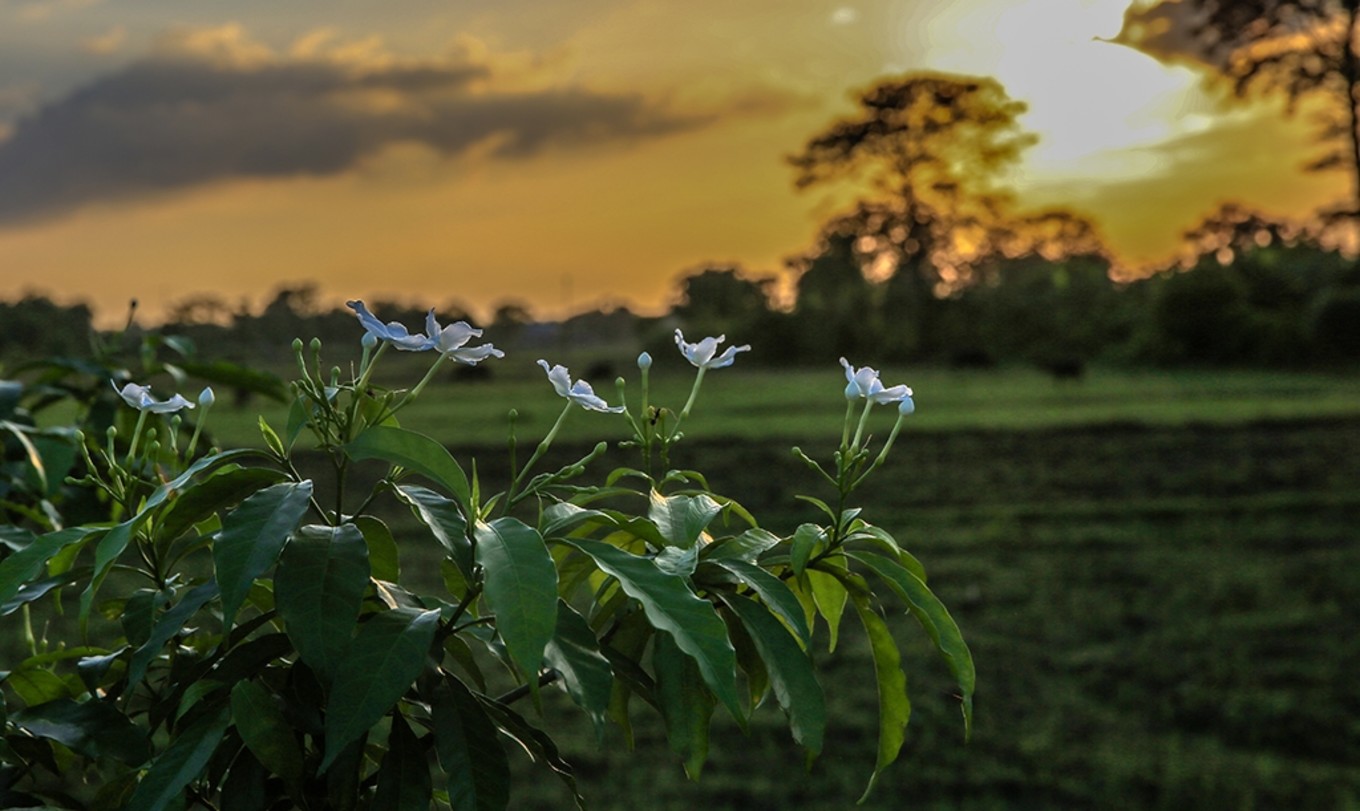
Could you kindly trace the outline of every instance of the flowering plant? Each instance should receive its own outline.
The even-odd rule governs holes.
[[[499,491],[431,438],[401,426],[400,415],[447,361],[476,365],[504,355],[491,344],[466,345],[481,333],[461,322],[441,327],[431,311],[423,335],[377,318],[360,302],[350,302],[364,330],[362,358],[349,376],[322,367],[320,342],[294,344],[298,370],[286,425],[259,423],[265,447],[198,452],[198,432],[181,446],[173,412],[196,405],[178,394],[162,400],[137,383],[114,389],[138,417],[131,435],[84,436],[85,486],[103,494],[109,520],[36,531],[17,523],[3,528],[8,553],[0,562],[0,610],[10,613],[76,593],[77,639],[55,646],[28,633],[28,656],[6,669],[0,804],[79,808],[248,807],[502,809],[510,799],[506,742],[517,743],[559,777],[582,806],[572,771],[550,738],[516,707],[551,685],[562,687],[600,734],[611,721],[630,734],[638,700],[659,712],[672,748],[697,779],[707,756],[709,719],[719,706],[744,727],[754,707],[772,696],[811,762],[822,750],[828,717],[811,656],[820,624],[834,643],[841,616],[850,605],[868,635],[880,697],[879,753],[864,795],[900,751],[909,708],[900,658],[878,591],[895,594],[925,630],[958,681],[966,730],[970,722],[974,674],[970,654],[947,610],[926,586],[924,569],[887,530],[864,520],[852,494],[883,460],[911,408],[910,389],[883,386],[874,370],[846,365],[848,406],[840,446],[826,464],[794,449],[829,485],[830,500],[807,496],[825,520],[777,533],[694,471],[670,469],[670,457],[707,371],[731,366],[743,346],[716,352],[722,337],[676,345],[697,371],[688,400],[679,412],[651,403],[649,355],[640,356],[640,402],[630,409],[622,379],[615,406],[561,366],[538,360],[565,406],[557,422]],[[580,483],[607,445],[558,470],[538,470],[562,423],[576,408],[625,418],[644,463]],[[434,354],[428,373],[411,389],[383,389],[373,378],[387,348]],[[413,590],[398,551],[419,545],[438,552],[442,589]],[[886,442],[875,450],[864,426],[878,404],[898,404],[898,420]],[[396,534],[381,516],[383,506],[409,509],[419,531]],[[351,474],[362,465],[380,471],[376,485],[355,490]],[[320,458],[330,473],[324,486],[300,472]],[[198,398],[200,422],[214,399],[210,389]]]

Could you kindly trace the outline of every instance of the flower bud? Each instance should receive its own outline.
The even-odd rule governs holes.
[[[905,396],[899,403],[898,411],[900,415],[905,416],[912,414],[915,410],[914,402],[911,396]]]
[[[648,370],[652,364],[652,358],[648,352],[644,351],[637,357],[637,364],[640,370]]]
[[[377,336],[371,333],[366,332],[361,340],[362,347],[370,350],[377,346],[379,340]]]
[[[215,402],[215,394],[211,386],[206,386],[200,393],[198,397],[198,404],[206,409],[212,406]]]
[[[301,338],[295,338],[291,344],[292,348],[295,353],[300,352],[303,348],[304,344]]]

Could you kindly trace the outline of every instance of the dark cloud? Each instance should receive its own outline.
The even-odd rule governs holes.
[[[1202,23],[1202,13],[1190,4],[1174,0],[1162,0],[1152,3],[1134,3],[1126,10],[1121,31],[1110,41],[1137,49],[1163,62],[1207,65],[1212,64],[1204,44],[1196,35],[1196,27]]]
[[[0,142],[0,225],[59,215],[87,203],[118,201],[238,177],[269,178],[337,174],[397,142],[421,144],[446,156],[456,156],[479,144],[489,144],[493,155],[506,158],[524,157],[552,145],[581,145],[656,136],[695,126],[698,120],[661,111],[639,97],[595,93],[579,89],[497,92],[488,66],[454,61],[365,66],[324,59],[225,59],[179,53],[148,58],[86,86],[16,122],[9,138]]]

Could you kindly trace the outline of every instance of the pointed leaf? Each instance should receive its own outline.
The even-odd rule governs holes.
[[[815,568],[808,569],[805,573],[815,605],[827,623],[829,634],[828,650],[834,652],[837,645],[840,621],[847,602],[847,590],[834,575],[827,573],[831,568],[845,570],[843,559],[828,559],[818,561]]]
[[[586,539],[569,539],[564,542],[591,556],[603,571],[617,579],[626,593],[640,602],[649,621],[655,627],[670,633],[682,651],[694,658],[705,681],[718,699],[738,720],[743,718],[736,692],[736,662],[735,651],[727,635],[725,626],[711,605],[693,592],[687,580],[663,574],[651,560],[633,555],[608,544]]]
[[[151,755],[150,742],[143,730],[135,725],[109,701],[93,699],[78,703],[69,699],[59,699],[15,712],[9,718],[12,724],[34,736],[51,739],[90,758],[113,757],[131,766],[138,766]]]
[[[674,576],[687,578],[695,572],[697,566],[699,547],[697,546],[684,547],[668,546],[660,551],[655,558],[656,566],[665,573]]]
[[[438,541],[444,547],[467,579],[473,576],[473,556],[472,547],[467,535],[467,521],[458,503],[424,487],[404,485],[396,487],[396,493],[401,500],[407,503],[420,521],[427,526]]]
[[[709,749],[709,731],[711,718],[715,704],[713,697],[706,688],[693,658],[683,654],[669,633],[657,634],[654,641],[652,661],[656,684],[656,695],[665,725],[671,750],[683,759],[685,770],[690,780],[699,780]]]
[[[557,625],[557,570],[538,531],[515,518],[505,517],[488,523],[479,523],[474,530],[476,560],[483,568],[485,600],[495,615],[497,629],[505,643],[509,654],[527,679],[534,679],[542,662],[544,649],[553,636]]]
[[[868,797],[882,772],[896,760],[905,739],[905,729],[910,719],[911,707],[907,692],[906,676],[901,667],[899,651],[887,625],[871,605],[868,589],[861,577],[847,572],[844,576],[854,606],[868,637],[874,662],[879,701],[879,737],[876,765],[859,803],[863,803]]]
[[[386,524],[376,517],[365,515],[353,517],[353,522],[360,530],[368,547],[368,558],[371,570],[371,576],[375,579],[395,583],[400,581],[400,570],[398,548],[395,539]]]
[[[776,699],[788,717],[794,739],[814,756],[820,753],[827,719],[823,692],[817,680],[808,654],[781,623],[765,607],[740,596],[722,594],[722,598],[744,624],[764,661]]]
[[[718,559],[715,563],[735,575],[755,592],[772,612],[783,620],[794,633],[803,648],[808,648],[811,635],[802,606],[795,595],[783,581],[758,566],[734,558],[730,559]]]
[[[792,538],[790,556],[790,565],[795,575],[801,575],[806,567],[815,547],[825,538],[825,533],[820,526],[804,523],[797,528]]]
[[[608,660],[600,651],[598,641],[586,620],[565,602],[558,600],[555,634],[545,649],[545,663],[560,674],[564,685],[572,700],[590,716],[596,727],[597,738],[602,736],[612,691],[613,672]]]
[[[458,463],[443,445],[420,433],[392,426],[374,425],[367,428],[344,448],[348,456],[356,460],[377,459],[417,472],[440,484],[463,505],[469,504],[470,491],[467,477]]]
[[[238,681],[231,690],[230,703],[237,731],[246,746],[264,767],[290,784],[298,783],[303,777],[304,768],[302,752],[293,727],[286,718],[278,702],[270,691],[252,680]]]
[[[251,494],[283,480],[285,475],[278,471],[261,468],[240,468],[221,472],[185,490],[158,522],[158,537],[172,540],[218,511],[237,504]]]
[[[128,666],[128,684],[137,685],[145,674],[146,670],[168,641],[181,631],[188,620],[205,604],[218,596],[218,585],[211,581],[198,586],[190,591],[172,608],[164,613],[154,624],[147,640],[133,653]]]
[[[86,636],[88,621],[96,594],[106,576],[131,541],[134,533],[147,516],[145,512],[139,516],[114,526],[105,533],[95,546],[95,555],[94,568],[90,581],[82,592],[79,604],[78,620],[82,636]]]
[[[535,761],[542,760],[560,779],[573,796],[578,811],[585,811],[585,802],[579,791],[572,768],[561,756],[555,744],[547,734],[532,725],[507,705],[486,696],[478,696],[477,700],[497,728],[517,742]]]
[[[174,803],[181,799],[180,792],[192,781],[200,776],[226,732],[231,716],[224,705],[217,712],[205,715],[172,739],[165,751],[153,761],[152,766],[139,783],[124,811],[159,811],[175,807]]]
[[[407,690],[426,665],[439,617],[439,610],[421,611],[399,608],[380,612],[363,624],[339,666],[332,686],[325,723],[325,753],[318,771],[325,771],[346,746],[364,734],[385,715]]]
[[[225,518],[223,528],[215,538],[213,553],[217,581],[221,589],[224,628],[231,629],[235,615],[255,579],[265,573],[275,562],[287,538],[296,528],[309,506],[313,488],[310,480],[301,482],[273,485],[247,498]]]
[[[509,798],[510,776],[508,760],[499,742],[497,729],[472,693],[456,678],[448,675],[436,690],[432,703],[432,718],[438,759],[448,778],[449,803],[453,811],[501,811],[507,807]]]
[[[274,577],[275,604],[289,637],[296,647],[299,656],[325,683],[332,678],[353,637],[369,578],[368,549],[363,536],[352,523],[337,527],[305,526],[283,548]]]
[[[710,522],[722,510],[722,506],[705,494],[690,496],[681,495],[663,496],[656,490],[651,490],[648,516],[669,544],[686,548],[692,547]]]
[[[372,811],[426,811],[430,810],[433,786],[425,750],[400,712],[393,715],[388,740],[388,746],[377,774],[377,787],[371,807]]]
[[[957,625],[944,605],[922,581],[908,569],[882,556],[865,553],[849,553],[849,556],[863,564],[882,577],[906,604],[911,613],[921,624],[949,666],[961,691],[962,710],[965,722],[965,735],[971,734],[972,705],[976,676],[973,659]]]
[[[21,549],[6,556],[0,563],[0,604],[6,603],[18,593],[22,587],[38,576],[50,559],[69,546],[82,542],[100,531],[89,527],[75,527],[45,534],[34,539]]]
[[[739,559],[753,564],[761,554],[776,546],[780,541],[779,537],[770,531],[756,528],[747,530],[739,535],[724,537],[702,547],[700,554],[702,560],[715,562],[721,559]]]

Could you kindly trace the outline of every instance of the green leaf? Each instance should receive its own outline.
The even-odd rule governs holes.
[[[780,541],[779,537],[770,531],[756,528],[747,530],[739,535],[724,537],[702,547],[700,554],[702,560],[715,562],[722,559],[739,559],[753,564],[761,554],[776,546]]]
[[[468,505],[470,495],[468,479],[459,464],[444,446],[427,436],[410,430],[377,424],[367,428],[344,448],[347,455],[356,460],[377,459],[415,471],[441,485],[456,498],[460,505]]]
[[[404,485],[395,488],[398,498],[408,504],[418,519],[425,524],[469,580],[473,575],[473,553],[471,543],[467,536],[467,522],[464,514],[458,503],[424,487]]]
[[[804,523],[797,528],[792,538],[790,556],[790,565],[795,575],[801,575],[806,567],[815,547],[825,538],[825,533],[820,526]]]
[[[21,588],[39,574],[50,559],[69,546],[85,541],[100,530],[88,527],[75,527],[45,534],[33,540],[20,550],[10,554],[0,561],[0,604],[6,603],[18,593]]]
[[[851,599],[868,637],[874,662],[879,702],[879,736],[876,765],[863,794],[858,801],[861,805],[868,797],[882,772],[896,760],[905,739],[905,729],[910,719],[911,707],[907,692],[906,676],[901,667],[899,651],[887,625],[871,605],[869,592],[862,579],[848,572],[843,575],[848,584]]]
[[[484,572],[484,597],[495,617],[496,627],[505,643],[508,653],[527,679],[534,681],[542,661],[544,649],[553,636],[557,625],[557,570],[542,538],[537,530],[512,517],[503,517],[489,523],[478,523],[473,531],[476,540],[475,555]]]
[[[462,682],[451,676],[447,676],[435,691],[431,710],[436,750],[440,764],[448,778],[448,793],[452,811],[501,811],[507,807],[509,799],[510,775],[508,760],[499,742],[497,729],[474,696]]]
[[[907,604],[909,610],[923,627],[950,668],[960,689],[966,736],[971,735],[972,701],[975,688],[976,674],[973,659],[957,625],[942,602],[916,575],[896,562],[875,554],[863,553],[849,553],[850,557],[868,567],[885,580],[896,594]]]
[[[296,528],[309,506],[313,488],[311,480],[273,485],[247,498],[225,518],[223,529],[216,536],[213,548],[216,578],[221,590],[224,628],[229,630],[233,625],[236,613],[255,579],[263,574],[275,563],[286,540]]]
[[[69,697],[76,693],[69,684],[50,670],[39,666],[21,666],[3,675],[3,682],[12,689],[26,705],[31,707],[44,704],[48,702]]]
[[[719,594],[745,626],[765,663],[776,699],[788,717],[794,739],[814,757],[821,752],[827,717],[823,692],[817,680],[808,654],[781,623],[767,609],[752,601],[736,595]]]
[[[113,565],[131,541],[135,531],[146,519],[149,513],[143,512],[138,516],[117,525],[108,530],[95,546],[95,555],[94,568],[90,581],[82,592],[79,605],[78,620],[82,636],[87,636],[88,619],[96,593]]]
[[[669,544],[686,548],[692,547],[714,517],[722,510],[722,506],[704,493],[695,496],[675,495],[667,497],[652,489],[649,498],[649,517]]]
[[[630,554],[606,543],[585,539],[568,539],[562,541],[589,555],[604,572],[615,577],[628,595],[638,600],[652,626],[671,633],[680,649],[695,659],[704,680],[717,698],[738,720],[743,718],[736,691],[736,655],[724,625],[711,604],[697,596],[692,590],[687,580],[667,575],[660,571],[651,560]]]
[[[600,651],[598,641],[586,620],[565,602],[559,600],[555,633],[544,651],[545,663],[558,672],[569,695],[576,704],[590,716],[596,728],[597,740],[601,742],[612,691],[613,671],[608,660]]]
[[[802,648],[807,648],[811,642],[811,633],[801,603],[784,582],[758,566],[733,558],[714,561],[717,565],[737,576],[741,581],[751,587],[773,613],[781,618],[796,635]]]
[[[669,633],[657,634],[654,641],[652,661],[656,684],[655,694],[659,704],[671,749],[683,759],[685,770],[690,780],[699,780],[709,747],[709,728],[715,704],[692,657],[684,655]]]
[[[847,591],[838,578],[826,572],[833,569],[845,570],[843,558],[827,558],[818,562],[815,568],[807,569],[806,574],[810,590],[816,606],[828,625],[829,637],[828,650],[834,652],[837,645],[839,626],[847,601]]]
[[[360,530],[368,547],[368,555],[372,578],[393,583],[399,582],[400,571],[398,549],[395,539],[386,524],[376,517],[365,515],[353,517],[353,522]]]
[[[236,683],[230,694],[230,706],[237,731],[245,745],[264,767],[290,785],[299,785],[304,775],[303,755],[294,728],[288,721],[273,694],[255,681],[244,680]]]
[[[156,657],[167,642],[182,630],[185,624],[204,604],[218,596],[218,585],[210,581],[194,588],[185,595],[181,601],[162,615],[154,624],[148,638],[133,654],[129,662],[127,680],[130,685],[138,685],[152,660]]]
[[[485,696],[478,696],[478,701],[496,726],[515,741],[536,761],[541,760],[557,775],[572,794],[578,811],[585,811],[585,802],[577,786],[573,769],[561,756],[557,746],[547,734],[535,727],[505,704]]]
[[[377,772],[377,786],[371,807],[372,811],[426,811],[430,810],[433,786],[425,750],[400,712],[393,715],[389,734],[387,751]]]
[[[150,742],[145,733],[117,709],[111,701],[93,699],[78,703],[69,699],[59,699],[14,712],[9,718],[12,724],[32,735],[53,740],[90,758],[112,757],[134,767],[143,763],[151,754]]]
[[[365,733],[389,711],[425,667],[439,618],[439,610],[421,611],[405,607],[380,612],[363,624],[340,663],[332,686],[325,723],[325,754],[318,770],[324,772],[347,745]]]
[[[221,472],[185,490],[158,522],[158,537],[165,539],[174,539],[195,525],[222,509],[235,505],[251,494],[281,481],[285,477],[281,472],[262,468],[240,468]]]
[[[216,712],[204,716],[172,739],[165,751],[153,761],[152,766],[139,783],[124,811],[160,811],[175,807],[176,801],[181,800],[180,793],[189,783],[201,775],[229,726],[230,715],[225,705]]]
[[[667,574],[679,577],[688,577],[694,573],[697,567],[699,549],[698,546],[683,547],[667,546],[658,553],[654,560],[658,568]]]
[[[289,637],[296,647],[299,656],[325,683],[333,678],[353,636],[369,579],[368,548],[360,531],[351,523],[335,528],[311,525],[304,527],[283,548],[274,577],[276,607]]]

